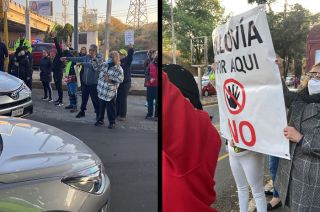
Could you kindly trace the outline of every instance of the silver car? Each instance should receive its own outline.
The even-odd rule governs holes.
[[[38,212],[42,211],[85,212],[104,212],[108,210],[110,198],[110,181],[105,172],[104,167],[101,161],[95,153],[81,141],[75,137],[63,131],[51,126],[41,123],[24,119],[5,116],[0,116],[0,211],[13,212]]]
[[[17,116],[22,117],[33,113],[33,105],[31,95],[31,90],[27,87],[23,81],[15,77],[4,72],[0,71],[0,115],[11,116]]]

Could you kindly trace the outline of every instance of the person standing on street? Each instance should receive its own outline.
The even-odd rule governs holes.
[[[108,60],[108,64],[104,65],[101,72],[100,71],[99,78],[97,88],[99,100],[99,116],[95,126],[99,126],[104,124],[104,115],[106,109],[109,122],[108,128],[111,129],[115,128],[116,110],[116,103],[117,91],[119,84],[123,82],[124,77],[123,70],[121,66],[120,57],[119,53],[116,51],[111,52]]]
[[[44,96],[42,99],[42,100],[46,100],[50,102],[52,102],[52,90],[50,84],[52,80],[52,76],[51,71],[52,65],[51,60],[49,56],[49,54],[47,50],[43,50],[43,56],[40,62],[40,81],[42,82],[44,91]]]
[[[274,186],[278,190],[282,202],[293,212],[315,212],[319,211],[320,205],[319,197],[320,191],[320,183],[319,179],[320,169],[320,121],[320,63],[318,63],[307,73],[308,77],[301,83],[301,88],[296,92],[290,91],[286,86],[284,81],[282,81],[283,90],[286,108],[288,108],[288,126],[283,129],[284,136],[289,140],[290,146],[290,160],[280,158],[279,163],[277,177]]]
[[[121,59],[121,66],[124,72],[124,79],[122,83],[120,84],[117,92],[117,96],[116,103],[118,120],[120,121],[124,121],[126,120],[127,108],[127,98],[131,84],[131,73],[130,68],[133,58],[134,50],[132,46],[133,45],[129,45],[128,54],[125,49],[121,49],[119,52]]]
[[[96,115],[96,117],[98,120],[99,104],[97,88],[99,72],[101,69],[103,62],[103,60],[100,55],[96,54],[98,49],[96,45],[92,44],[89,49],[89,55],[88,55],[81,57],[66,57],[62,58],[62,61],[66,60],[74,62],[83,65],[82,73],[82,77],[83,81],[81,85],[82,91],[82,101],[80,109],[80,111],[76,116],[76,118],[80,118],[85,116],[85,113],[88,100],[90,95],[94,108]]]
[[[22,57],[26,56],[29,60],[28,70],[26,70],[27,76],[26,75],[26,80],[25,82],[28,87],[32,90],[32,76],[33,72],[32,67],[32,49],[30,41],[25,38],[25,34],[24,33],[20,33],[19,35],[19,39],[15,42],[14,49],[14,53],[20,54]],[[24,65],[23,63],[22,65]]]
[[[29,57],[24,49],[24,47],[18,47],[16,50],[16,51],[10,60],[8,68],[8,73],[24,81],[24,82],[31,90],[30,84],[30,80],[32,77],[32,70],[30,67],[30,62]]]
[[[7,71],[4,68],[5,58],[9,57],[8,56],[8,50],[6,46],[3,42],[0,41],[0,71]]]
[[[54,101],[54,104],[57,106],[63,106],[63,92],[62,88],[63,68],[63,64],[60,58],[63,57],[61,49],[55,33],[54,32],[52,36],[55,44],[56,49],[52,49],[50,53],[51,58],[53,59],[52,66],[53,76],[56,89],[58,93],[58,99]]]
[[[82,47],[79,53],[79,57],[82,57],[87,55],[87,51],[86,47]]]
[[[150,63],[147,69],[146,76],[147,96],[148,108],[148,112],[145,118],[148,119],[152,119],[153,115],[153,110],[154,112],[155,111],[154,116],[154,120],[157,120],[158,116],[158,57],[157,52],[154,52],[152,57],[153,59]],[[155,99],[155,105],[153,103]],[[155,110],[154,110],[154,106],[155,106]]]

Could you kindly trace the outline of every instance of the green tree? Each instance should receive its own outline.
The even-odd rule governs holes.
[[[181,53],[182,57],[186,59],[190,59],[190,40],[195,37],[206,36],[208,37],[208,43],[209,49],[208,53],[209,61],[213,59],[212,42],[211,34],[214,28],[225,21],[226,17],[224,17],[224,8],[220,4],[219,0],[179,0],[174,8],[174,20],[175,34],[177,42],[177,48]],[[170,38],[171,28],[170,6],[167,0],[163,1],[163,22],[162,22],[164,31],[162,35],[166,38]]]
[[[74,28],[71,24],[68,23],[67,22],[63,28],[63,41],[68,42],[69,40],[69,43],[72,39],[72,36]]]

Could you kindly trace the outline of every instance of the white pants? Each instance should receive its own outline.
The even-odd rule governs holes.
[[[249,185],[250,185],[252,192],[254,198],[256,203],[257,212],[267,212],[267,204],[264,191],[263,179],[264,167],[264,158],[263,154],[258,153],[250,151],[243,155],[239,156],[233,154],[229,154],[229,159],[232,172],[237,186],[240,209],[240,212],[248,212],[249,192]]]

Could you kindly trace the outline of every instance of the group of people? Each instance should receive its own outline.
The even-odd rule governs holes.
[[[133,58],[134,50],[132,45],[129,46],[128,52],[124,49],[117,51],[112,51],[109,56],[108,61],[105,61],[98,52],[98,47],[94,44],[90,45],[88,53],[86,48],[82,47],[80,52],[78,53],[69,48],[64,44],[60,45],[55,33],[53,33],[52,38],[56,47],[49,50],[43,50],[40,62],[40,81],[42,82],[44,93],[42,100],[52,102],[57,106],[63,106],[63,98],[62,79],[66,82],[68,90],[69,100],[69,104],[64,108],[73,113],[78,111],[77,95],[78,87],[81,87],[81,103],[80,110],[76,116],[78,118],[85,117],[85,113],[90,95],[96,116],[96,121],[95,125],[99,126],[104,124],[104,115],[106,109],[109,122],[108,128],[112,129],[115,128],[115,122],[118,117],[118,121],[125,121],[127,113],[127,98],[131,84],[131,77],[130,68]],[[14,47],[14,55],[11,57],[8,68],[8,73],[13,75],[23,80],[28,87],[32,88],[32,50],[30,42],[25,38],[22,32]],[[58,95],[55,101],[53,99],[51,84],[52,78]],[[1,55],[7,56],[7,50]],[[151,71],[150,73],[155,74]]]
[[[273,210],[282,206],[288,206],[292,212],[315,212],[320,211],[320,182],[318,178],[320,171],[320,86],[320,63],[313,66],[300,86],[297,92],[293,92],[288,89],[283,78],[282,79],[284,97],[287,110],[288,126],[283,129],[283,134],[290,142],[290,160],[269,156],[269,166],[273,184],[272,200],[268,203],[265,196],[271,193],[264,190],[263,180],[265,155],[237,147],[232,139],[227,141],[229,156],[230,167],[236,183],[239,202],[240,212],[248,212],[249,190],[250,187],[256,204],[256,211],[261,212]],[[163,110],[163,139],[162,152],[163,174],[163,203],[164,211],[217,211],[211,205],[215,200],[214,182],[213,178],[221,143],[220,139],[215,128],[210,121],[209,115],[203,111],[195,83],[185,84],[186,78],[194,82],[184,69],[176,66],[174,72],[168,71],[168,67],[163,67],[163,82],[162,86]],[[277,56],[276,64],[281,65],[281,58]]]

